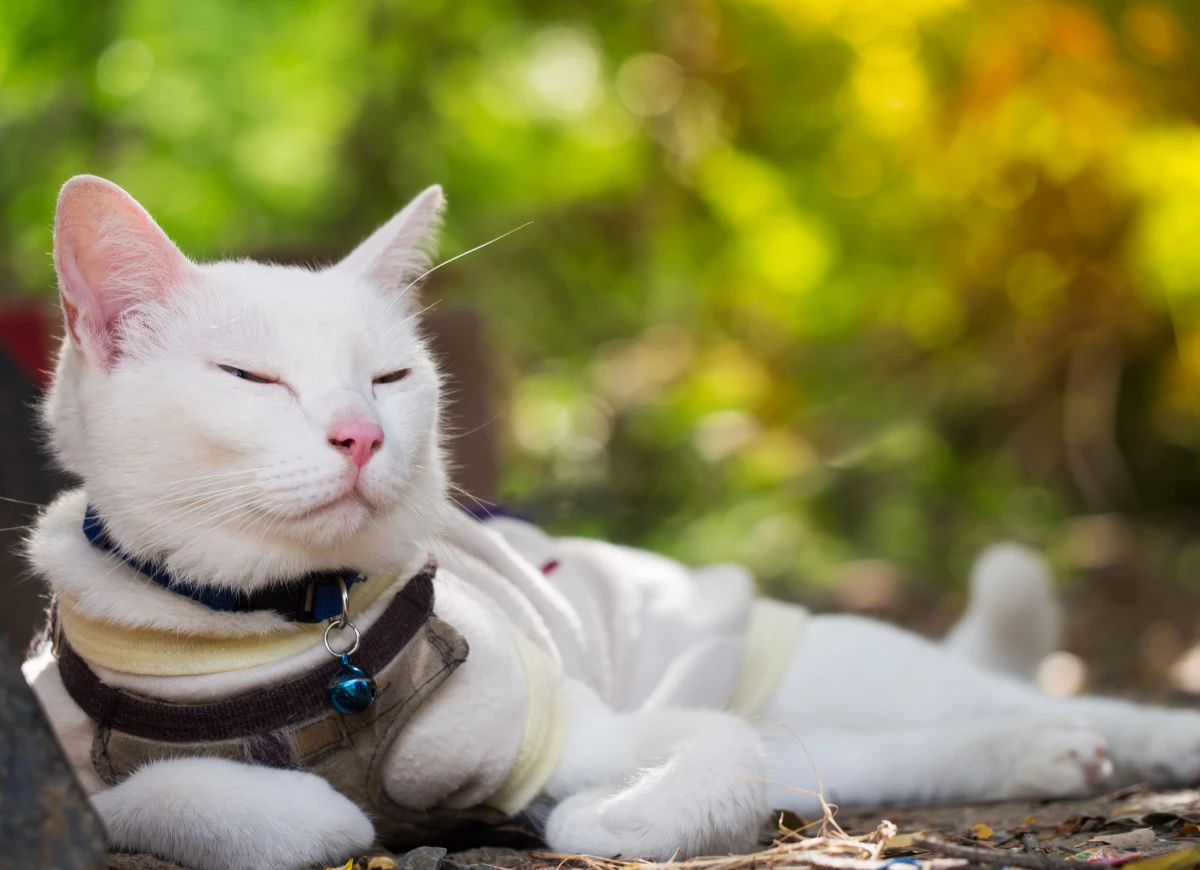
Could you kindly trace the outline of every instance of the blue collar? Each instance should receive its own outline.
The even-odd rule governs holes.
[[[96,508],[88,504],[82,527],[83,533],[93,546],[118,558],[163,588],[186,597],[215,611],[226,612],[274,611],[289,621],[309,623],[339,617],[343,611],[339,579],[349,588],[367,579],[353,570],[314,573],[292,581],[252,592],[246,592],[195,585],[175,580],[163,564],[138,558],[127,553],[112,539]]]

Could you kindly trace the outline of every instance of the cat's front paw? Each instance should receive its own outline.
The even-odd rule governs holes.
[[[143,768],[122,783],[92,799],[107,828],[111,844],[117,849],[152,853],[197,870],[287,870],[337,865],[369,848],[374,839],[374,827],[361,810],[322,779],[309,773],[260,767],[219,759],[187,758],[156,762]]]
[[[640,788],[636,785],[615,793],[597,790],[576,794],[557,805],[548,817],[545,838],[555,852],[666,861],[676,857],[745,852],[754,849],[762,823],[770,811],[765,787],[761,781],[729,779],[717,794],[680,793],[668,788]]]
[[[1054,723],[1035,725],[1025,739],[1013,742],[1016,753],[1004,797],[1063,797],[1084,795],[1113,772],[1104,738],[1086,726],[1070,723]]]

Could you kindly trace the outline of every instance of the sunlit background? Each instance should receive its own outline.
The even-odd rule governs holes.
[[[970,559],[984,543],[1007,536],[1044,548],[1056,566],[1073,615],[1069,650],[1045,666],[1052,685],[1200,690],[1200,341],[1200,3],[1145,0],[680,0],[612,2],[317,0],[280,2],[3,0],[0,16],[0,299],[53,295],[49,229],[57,187],[74,172],[105,174],[136,195],[189,254],[325,262],[339,255],[429,182],[445,184],[450,204],[442,253],[450,257],[528,221],[533,225],[436,273],[426,289],[430,302],[480,313],[494,393],[489,431],[501,454],[498,499],[559,530],[651,547],[692,563],[732,560],[750,565],[767,591],[827,606],[884,614],[934,632],[961,606]]]

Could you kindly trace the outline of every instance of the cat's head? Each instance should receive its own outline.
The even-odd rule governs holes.
[[[424,547],[444,503],[445,473],[439,445],[439,380],[433,359],[419,332],[417,295],[411,284],[428,268],[431,243],[444,201],[440,188],[431,186],[338,264],[319,270],[242,261],[195,263],[184,256],[136,201],[116,185],[97,177],[72,178],[60,193],[55,222],[54,254],[66,333],[44,414],[60,461],[85,481],[88,496],[120,544],[135,554],[166,559],[170,570],[199,582],[251,587],[312,570],[350,567],[369,572],[397,569]]]

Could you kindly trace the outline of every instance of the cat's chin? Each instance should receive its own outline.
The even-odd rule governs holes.
[[[288,519],[300,522],[311,520],[328,520],[332,518],[349,518],[359,516],[365,517],[376,509],[357,491],[351,491],[306,509],[298,513],[289,514]]]
[[[352,491],[328,501],[287,516],[286,523],[282,526],[290,536],[298,540],[328,545],[353,537],[370,521],[377,518],[381,511],[358,492]]]

